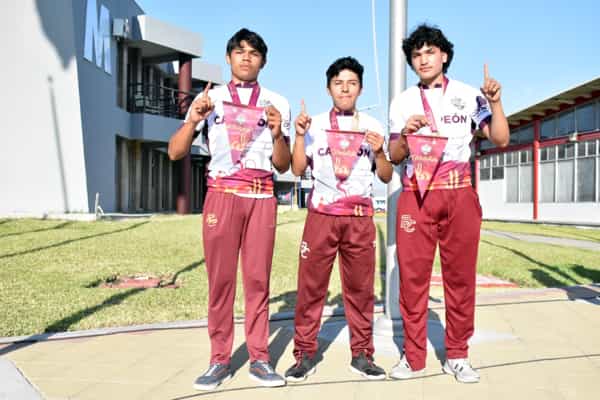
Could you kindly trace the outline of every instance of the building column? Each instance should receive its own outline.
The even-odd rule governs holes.
[[[119,67],[121,72],[119,85],[121,89],[119,100],[120,102],[120,106],[125,109],[128,107],[127,102],[129,89],[128,87],[127,70],[129,50],[127,43],[125,41],[121,41],[121,63]]]
[[[186,214],[190,212],[191,173],[191,156],[189,152],[186,156],[178,162],[180,163],[180,173],[178,189],[176,210],[178,214]],[[178,89],[180,92],[178,96],[180,116],[184,117],[187,112],[188,104],[187,94],[191,91],[192,83],[192,58],[188,55],[180,54],[179,61]]]
[[[173,185],[173,162],[169,159],[167,159],[167,181],[166,185],[167,197],[166,207],[169,211],[173,210],[173,191],[172,193]]]
[[[153,186],[154,180],[154,159],[155,155],[152,147],[148,146],[146,149],[148,153],[147,165],[148,173],[147,198],[147,211],[151,212],[155,211],[154,196],[155,191]]]
[[[119,186],[120,188],[119,193],[120,197],[119,202],[119,211],[124,212],[128,211],[129,207],[129,174],[130,176],[129,165],[130,165],[129,160],[128,141],[125,139],[120,139],[118,143],[119,143]]]
[[[164,205],[163,201],[164,195],[164,186],[163,182],[164,175],[163,168],[164,154],[157,151],[158,164],[157,171],[157,179],[156,202],[156,211],[164,211]]]
[[[142,187],[142,149],[141,142],[137,141],[134,144],[134,158],[135,172],[134,185],[134,193],[133,195],[134,199],[134,203],[130,206],[133,206],[133,211],[142,211],[141,195]]]
[[[539,153],[540,145],[539,147],[540,135],[540,120],[538,119],[534,121],[534,137],[532,149],[533,167],[533,219],[534,221],[538,219],[539,188]]]

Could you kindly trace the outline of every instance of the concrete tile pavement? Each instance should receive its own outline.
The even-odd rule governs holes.
[[[590,286],[578,291],[554,289],[532,290],[517,290],[479,294],[476,315],[476,331],[471,343],[470,360],[483,376],[480,384],[468,385],[457,383],[453,377],[441,373],[441,363],[444,357],[442,328],[444,324],[443,304],[431,302],[429,329],[430,343],[425,377],[409,381],[366,381],[349,371],[350,354],[344,318],[326,318],[319,345],[324,349],[323,360],[317,365],[317,373],[304,382],[273,389],[257,387],[248,377],[248,357],[244,344],[243,325],[237,324],[232,365],[236,372],[233,379],[214,392],[198,392],[192,389],[193,380],[206,369],[209,357],[209,345],[206,328],[172,329],[54,341],[50,340],[5,349],[2,361],[14,363],[45,399],[163,399],[178,400],[195,399],[284,398],[289,399],[379,399],[397,397],[404,399],[528,399],[596,399],[600,393],[598,386],[600,379],[600,306],[594,302],[594,295],[600,295],[600,287]],[[271,322],[271,354],[278,371],[282,374],[292,363],[292,345],[293,321]],[[375,336],[376,362],[388,371],[397,361],[397,344],[392,339]],[[7,378],[0,375],[0,388]]]

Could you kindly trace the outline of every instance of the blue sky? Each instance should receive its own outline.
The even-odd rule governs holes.
[[[389,1],[375,0],[377,47],[381,88],[381,102],[377,95],[371,19],[371,0],[338,1],[334,0],[277,1],[273,0],[168,1],[160,0],[137,0],[141,7],[150,15],[201,34],[204,39],[204,61],[223,65],[224,79],[229,80],[229,70],[224,58],[226,40],[239,28],[247,27],[261,34],[269,46],[268,62],[260,77],[261,84],[289,98],[294,116],[298,113],[301,99],[305,99],[309,113],[315,114],[330,109],[331,102],[325,90],[325,69],[338,57],[349,55],[356,57],[365,67],[364,88],[358,107],[380,104],[379,108],[371,110],[371,114],[383,121],[386,117],[387,109]],[[600,75],[600,41],[594,29],[600,15],[600,3],[592,0],[573,0],[569,2],[552,0],[513,0],[490,2],[464,0],[409,1],[408,6],[408,32],[422,22],[438,25],[455,45],[455,56],[448,75],[476,86],[481,84],[483,63],[488,62],[491,76],[502,82],[505,112],[514,112],[572,86]],[[410,68],[407,73],[407,84],[413,84],[417,80]]]

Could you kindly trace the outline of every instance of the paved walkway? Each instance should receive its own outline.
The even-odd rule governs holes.
[[[538,243],[558,245],[568,247],[573,247],[591,250],[600,251],[600,243],[592,241],[574,239],[554,237],[508,232],[482,229],[481,233],[503,238]]]
[[[481,383],[473,385],[459,384],[451,376],[441,374],[441,362],[444,358],[443,339],[444,309],[438,298],[431,302],[428,327],[429,347],[426,376],[412,381],[366,381],[349,371],[348,331],[344,318],[332,317],[325,319],[320,336],[320,344],[324,359],[317,365],[317,373],[304,382],[273,389],[257,387],[247,376],[248,356],[244,346],[243,326],[237,323],[232,364],[236,372],[233,379],[213,393],[197,392],[192,389],[192,381],[206,369],[209,358],[209,344],[204,323],[197,323],[195,327],[142,331],[58,340],[46,340],[38,342],[0,345],[0,399],[37,399],[36,391],[23,384],[25,377],[45,399],[240,399],[310,399],[333,398],[356,399],[484,399],[597,399],[599,394],[600,368],[600,284],[570,288],[533,290],[517,289],[477,295],[476,331],[471,342],[470,356],[472,363],[482,374]],[[271,322],[270,348],[272,360],[281,374],[292,362],[293,320]],[[375,336],[376,361],[388,371],[397,360],[401,338]],[[19,370],[10,368],[13,362]]]

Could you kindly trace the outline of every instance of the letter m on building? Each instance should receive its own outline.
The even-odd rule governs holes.
[[[99,19],[97,4],[96,0],[88,0],[86,10],[85,30],[84,51],[84,58],[91,62],[95,62],[100,69],[104,63],[104,70],[111,75],[111,46],[110,23],[110,16],[109,11],[105,6],[101,5]]]

